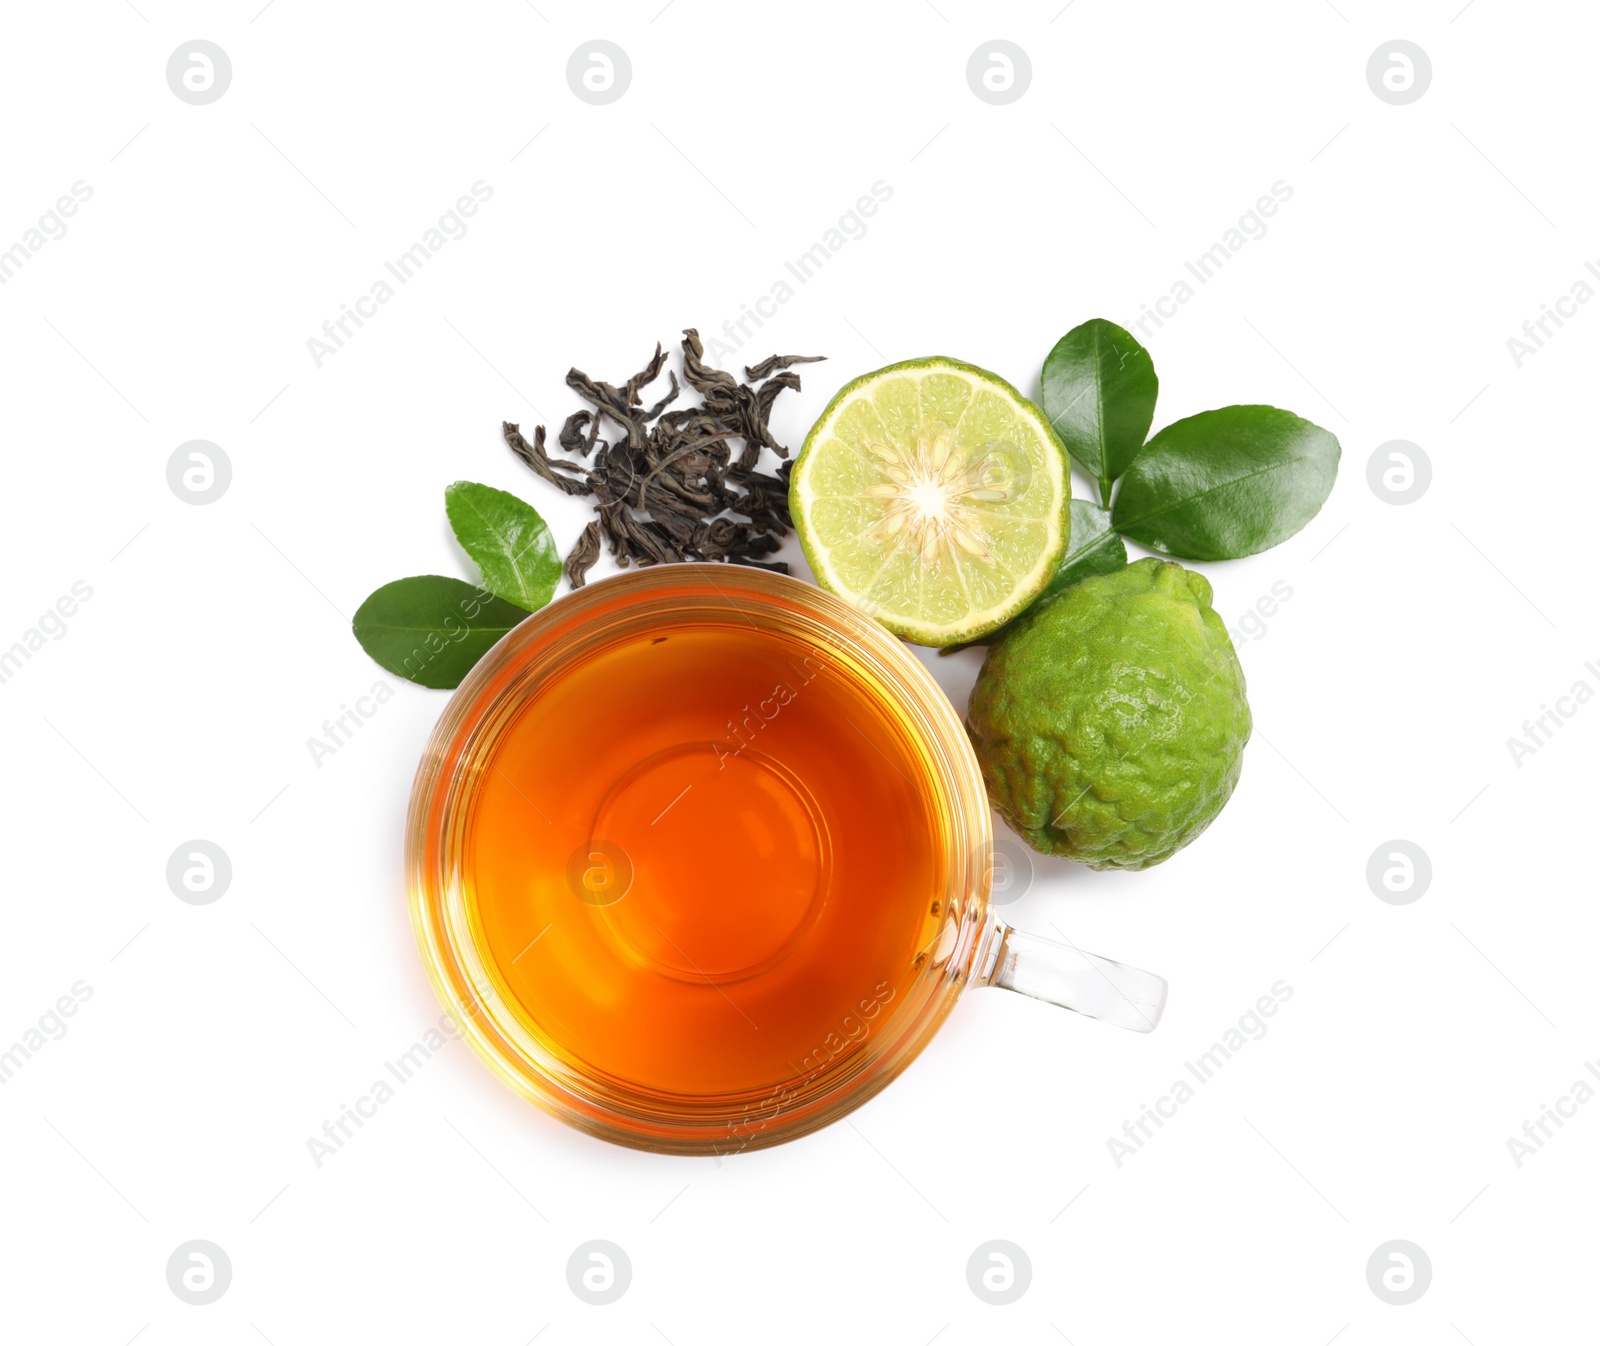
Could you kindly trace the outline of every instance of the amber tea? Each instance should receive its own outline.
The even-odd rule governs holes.
[[[1167,999],[1162,978],[1013,928],[990,905],[994,850],[989,800],[964,724],[925,667],[868,614],[814,587],[755,567],[688,564],[631,569],[552,604],[511,631],[471,670],[433,731],[412,791],[406,846],[410,910],[426,969],[466,1038],[505,1083],[567,1123],[607,1140],[674,1154],[721,1154],[781,1143],[837,1120],[894,1079],[926,1046],[967,988],[1000,986],[1141,1033],[1156,1027]]]
[[[480,775],[460,869],[467,912],[484,961],[523,1026],[551,1056],[587,1077],[608,1077],[670,1097],[758,1096],[815,1075],[867,1041],[905,998],[939,924],[946,852],[919,740],[868,667],[730,613],[620,637],[536,691],[500,734]]]

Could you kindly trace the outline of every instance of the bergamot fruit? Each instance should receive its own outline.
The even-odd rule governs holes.
[[[1097,869],[1144,869],[1167,859],[1201,833],[1218,815],[1236,785],[1252,724],[1242,669],[1223,623],[1211,606],[1212,590],[1206,578],[1177,564],[1147,557],[1110,574],[1086,579],[1028,612],[992,647],[971,694],[968,727],[994,808],[1035,850],[1074,858]]]
[[[959,361],[937,357],[894,364],[853,381],[835,396],[807,437],[790,476],[790,509],[804,553],[820,585],[852,602],[898,635],[921,644],[940,647],[979,638],[1005,624],[1035,600],[1059,565],[1069,539],[1069,471],[1067,454],[1040,409],[997,375]]]

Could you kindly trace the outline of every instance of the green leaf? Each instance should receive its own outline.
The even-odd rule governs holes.
[[[991,644],[1012,628],[1024,615],[1052,597],[1084,579],[1123,568],[1127,563],[1127,553],[1122,538],[1112,530],[1110,513],[1086,501],[1074,499],[1070,503],[1070,540],[1069,547],[1058,568],[1039,595],[1021,615],[981,640],[941,648],[940,654],[950,654],[977,644]]]
[[[1332,489],[1341,451],[1335,435],[1285,410],[1266,406],[1232,406],[1195,415],[1165,427],[1142,449],[1123,478],[1112,511],[1113,526],[1125,536],[1153,550],[1189,560],[1220,560],[1248,556],[1276,545],[1296,533],[1316,515]]]
[[[426,575],[396,580],[374,591],[359,607],[351,624],[356,639],[375,661],[392,673],[431,688],[455,688],[478,660],[504,635],[529,615],[527,611],[464,581],[449,577]]]
[[[560,559],[551,533],[542,517],[524,501],[506,492],[478,483],[458,481],[446,489],[447,515],[459,543],[481,570],[485,587],[496,596],[532,612],[548,603],[562,575]]]
[[[1127,553],[1122,539],[1113,529],[1110,512],[1100,508],[1087,501],[1073,499],[1070,503],[1070,541],[1067,553],[1035,603],[1041,602],[1086,578],[1120,569],[1127,564]]]
[[[1151,424],[1158,393],[1158,382],[1150,355],[1130,333],[1105,319],[1093,319],[1075,328],[1058,341],[1045,360],[1042,373],[1042,403],[1054,429],[1082,470],[1098,484],[1102,507],[1110,506],[1112,484],[1123,474],[1143,444]]]

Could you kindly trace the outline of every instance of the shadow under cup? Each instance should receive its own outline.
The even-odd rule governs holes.
[[[634,571],[586,587],[529,618],[483,658],[446,707],[418,770],[408,819],[407,868],[412,919],[429,976],[466,1037],[507,1084],[572,1125],[608,1140],[669,1153],[728,1153],[790,1139],[835,1120],[890,1082],[931,1038],[971,975],[985,939],[992,839],[988,800],[961,721],[931,676],[900,642],[849,605],[808,584],[748,567],[679,565]]]

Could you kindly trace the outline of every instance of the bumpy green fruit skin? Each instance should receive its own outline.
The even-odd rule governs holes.
[[[1200,834],[1217,816],[1235,788],[1252,725],[1241,666],[1204,577],[1175,564],[1148,557],[1110,574],[1086,579],[1028,612],[992,647],[972,692],[967,725],[994,807],[1033,848],[1103,869],[1143,869],[1164,861]]]

